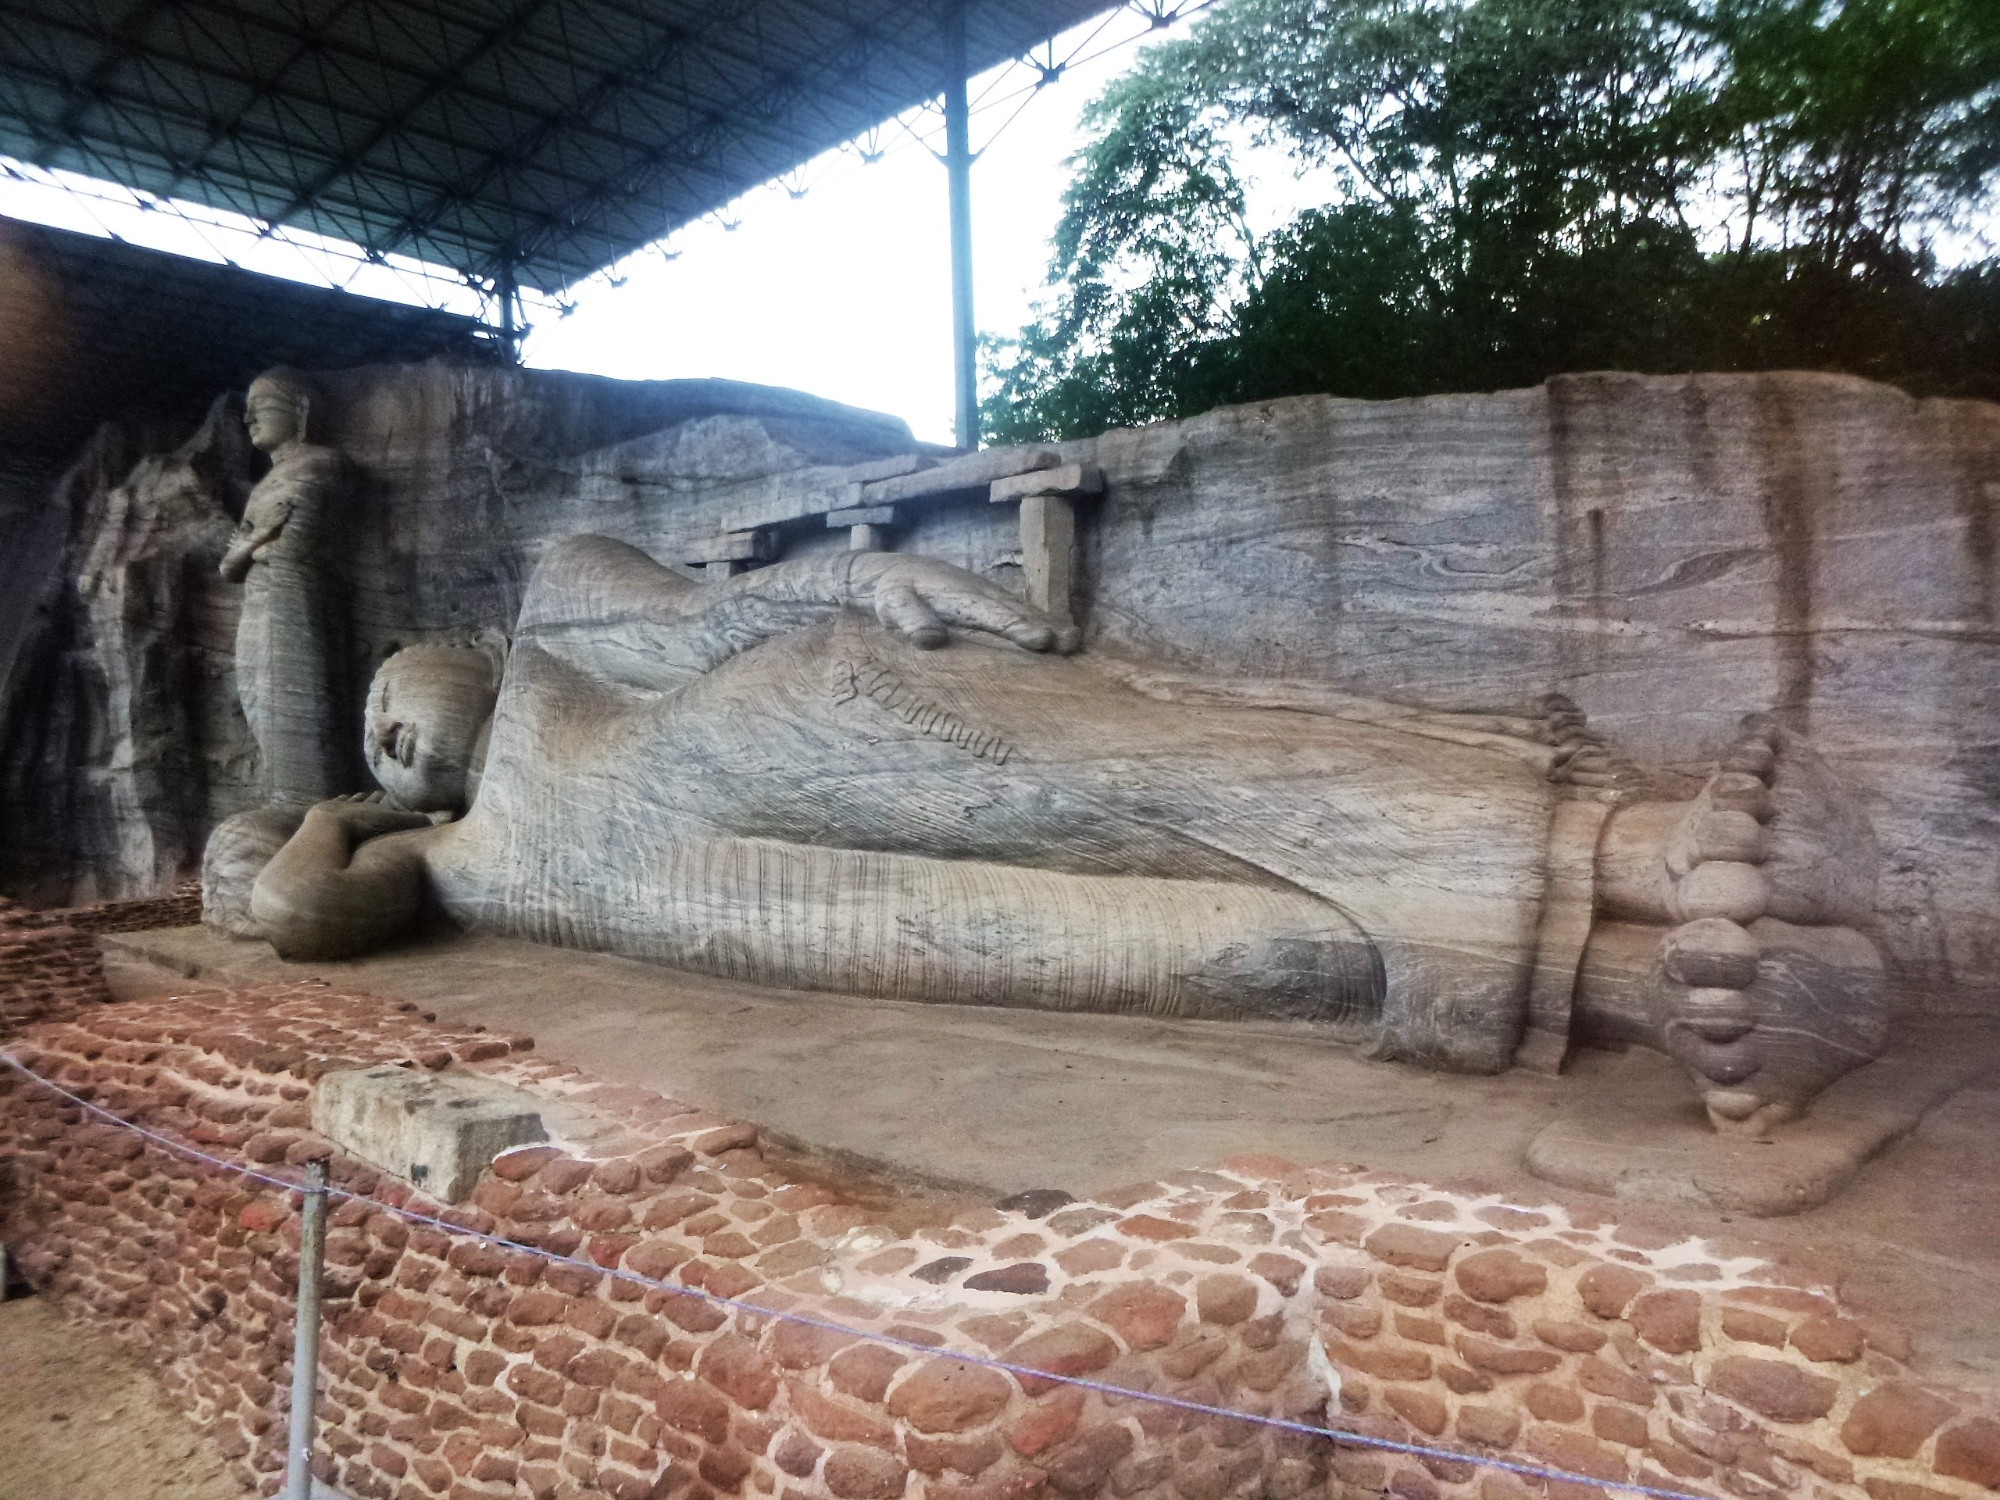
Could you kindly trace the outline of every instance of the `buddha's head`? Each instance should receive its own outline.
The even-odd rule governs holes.
[[[258,376],[249,386],[245,400],[245,423],[252,444],[267,454],[305,439],[312,400],[310,385],[296,371],[277,369]]]
[[[468,644],[420,644],[397,651],[380,666],[370,687],[365,719],[364,753],[373,776],[396,803],[412,811],[459,813],[476,797],[504,657],[493,642]]]

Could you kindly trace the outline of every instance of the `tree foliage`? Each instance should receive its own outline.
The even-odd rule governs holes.
[[[1610,367],[1654,371],[1795,367],[1852,370],[1924,390],[2000,395],[2000,267],[1939,271],[1933,241],[1984,208],[2000,167],[2000,5],[1991,0],[1231,0],[1182,39],[1157,46],[1090,106],[1055,242],[1049,307],[1018,338],[990,348],[989,429],[1004,440],[1067,436],[1306,390],[1370,397],[1531,384],[1561,370]],[[1327,201],[1260,235],[1234,164],[1246,142],[1279,148],[1330,188]]]

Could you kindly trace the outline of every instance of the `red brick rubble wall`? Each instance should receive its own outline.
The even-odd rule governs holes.
[[[108,997],[94,935],[66,921],[67,913],[32,910],[0,897],[0,1040],[22,1026],[71,1014],[79,1008],[108,1001]]]
[[[23,1024],[68,1016],[79,1007],[109,1001],[95,935],[192,924],[201,919],[199,882],[186,882],[167,897],[143,900],[113,901],[85,907],[48,910],[31,909],[0,897],[0,1038]]]
[[[1244,1159],[1082,1201],[1036,1193],[903,1233],[837,1190],[790,1176],[765,1156],[755,1131],[639,1089],[601,1085],[506,1038],[439,1027],[393,1002],[297,984],[100,1007],[33,1028],[14,1048],[32,1066],[140,1121],[221,1154],[280,1167],[330,1150],[307,1129],[310,1082],[331,1068],[383,1062],[476,1068],[568,1106],[567,1143],[506,1155],[448,1220],[589,1262],[563,1266],[402,1221],[390,1208],[425,1203],[410,1188],[334,1154],[334,1182],[364,1196],[332,1213],[323,1402],[323,1474],[357,1496],[417,1498],[777,1495],[782,1500],[1298,1499],[1507,1500],[1546,1486],[1468,1463],[1378,1453],[977,1367],[623,1283],[597,1268],[616,1268],[892,1336],[1257,1414],[1270,1414],[1741,1500],[1971,1500],[2000,1488],[2000,1411],[1993,1399],[1913,1379],[1895,1332],[1852,1321],[1829,1292],[1790,1284],[1774,1266],[1623,1231],[1614,1223],[1344,1168]],[[0,1146],[16,1177],[0,1226],[36,1283],[151,1350],[169,1387],[270,1493],[280,1466],[298,1219],[285,1193],[170,1157],[12,1080],[0,1085]]]
[[[89,906],[62,909],[56,913],[70,926],[93,933],[118,933],[193,925],[202,920],[202,900],[199,880],[187,880],[176,886],[170,894],[162,897],[109,901]]]

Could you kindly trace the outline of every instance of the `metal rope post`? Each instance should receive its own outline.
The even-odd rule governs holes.
[[[312,1500],[311,1456],[314,1437],[322,1275],[327,1194],[327,1166],[323,1160],[308,1162],[304,1195],[295,1330],[286,1487],[287,1500]]]

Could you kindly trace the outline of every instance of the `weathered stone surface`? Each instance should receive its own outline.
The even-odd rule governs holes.
[[[1420,1431],[1432,1437],[1442,1433],[1450,1419],[1450,1411],[1443,1399],[1433,1392],[1417,1386],[1391,1386],[1385,1394],[1385,1399],[1391,1408]]]
[[[1489,1339],[1468,1335],[1459,1335],[1454,1340],[1454,1346],[1462,1359],[1472,1367],[1498,1374],[1542,1374],[1554,1370],[1561,1363],[1562,1355],[1545,1348],[1501,1344]]]
[[[1641,1405],[1650,1403],[1654,1398],[1655,1388],[1642,1376],[1602,1358],[1593,1357],[1583,1361],[1578,1368],[1577,1379],[1580,1386],[1590,1392]]]
[[[1535,1320],[1533,1328],[1536,1337],[1556,1348],[1570,1352],[1591,1353],[1603,1347],[1609,1337],[1602,1329],[1574,1321],[1544,1318]]]
[[[1461,1260],[1453,1270],[1453,1276],[1466,1295],[1477,1301],[1499,1304],[1522,1296],[1539,1294],[1547,1288],[1548,1280],[1546,1269],[1508,1250],[1497,1248],[1476,1253]]]
[[[8,835],[0,841],[0,889],[43,905],[157,894],[197,866],[210,829],[257,799],[256,752],[237,700],[232,646],[240,592],[215,573],[259,463],[243,429],[240,398],[223,395],[191,434],[139,419],[103,427],[47,492],[2,515],[7,538],[0,565],[0,717],[11,745],[0,765],[0,804],[8,809]]]
[[[1084,1405],[1084,1392],[1072,1389],[1062,1391],[1038,1403],[1025,1415],[1010,1423],[1007,1429],[1007,1441],[1014,1450],[1024,1456],[1031,1457],[1070,1437],[1077,1428]]]
[[[1648,1293],[1633,1300],[1625,1315],[1639,1336],[1654,1347],[1669,1354],[1688,1354],[1699,1349],[1701,1342],[1701,1307],[1699,1295],[1691,1290],[1678,1289]]]
[[[545,1139],[540,1099],[470,1072],[424,1073],[390,1066],[327,1073],[312,1090],[313,1128],[357,1156],[405,1180],[441,1202],[458,1202],[470,1194],[479,1174],[498,1154],[516,1145]]]
[[[1743,1307],[1727,1306],[1721,1312],[1720,1327],[1725,1336],[1742,1341],[1758,1343],[1782,1349],[1788,1341],[1789,1327],[1784,1320]]]
[[[1950,1402],[1916,1384],[1891,1380],[1864,1393],[1856,1402],[1842,1425],[1841,1440],[1850,1452],[1861,1457],[1912,1458],[1922,1445],[1957,1410]]]
[[[1196,1302],[1198,1315],[1204,1323],[1231,1325],[1243,1322],[1254,1314],[1259,1299],[1256,1285],[1240,1276],[1224,1274],[1212,1274],[1201,1277],[1196,1284]]]
[[[1966,1480],[2000,1491],[2000,1421],[1990,1417],[1977,1417],[1946,1428],[1939,1436],[1934,1452],[1933,1469],[1941,1476]]]
[[[1633,1300],[1652,1280],[1648,1274],[1628,1267],[1605,1263],[1592,1266],[1578,1278],[1577,1290],[1586,1308],[1600,1318],[1611,1319],[1620,1317]]]
[[[1503,1407],[1468,1402],[1460,1405],[1455,1421],[1457,1435],[1465,1441],[1492,1448],[1506,1448],[1514,1443],[1521,1431],[1521,1419],[1518,1413]]]
[[[908,1356],[881,1345],[861,1344],[842,1351],[829,1364],[828,1377],[836,1389],[859,1400],[875,1403],[881,1400],[893,1375],[908,1362]]]
[[[1020,1295],[1038,1295],[1048,1290],[1049,1282],[1046,1268],[1037,1262],[1023,1262],[979,1273],[966,1278],[963,1284],[968,1290],[1005,1292]]]
[[[718,1339],[704,1349],[696,1368],[701,1378],[718,1388],[738,1407],[756,1411],[768,1406],[778,1393],[779,1377],[776,1368],[751,1342],[739,1336],[727,1336]],[[859,1351],[848,1351],[849,1357]]]
[[[980,1425],[1006,1406],[1012,1387],[1006,1375],[946,1358],[925,1361],[896,1385],[889,1396],[888,1411],[925,1433],[956,1433]]]
[[[1030,1219],[1039,1220],[1074,1201],[1072,1194],[1059,1189],[1030,1189],[1002,1199],[995,1206],[1004,1211],[1018,1212]]]
[[[907,1467],[892,1455],[872,1448],[843,1448],[835,1449],[826,1461],[823,1472],[827,1488],[841,1500],[894,1500],[903,1494],[909,1472]]]
[[[1774,1421],[1797,1423],[1810,1421],[1829,1413],[1840,1391],[1837,1381],[1809,1373],[1790,1363],[1742,1356],[1729,1356],[1715,1362],[1709,1377],[1710,1388],[1743,1404]]]
[[[1371,1253],[1393,1265],[1428,1271],[1442,1271],[1456,1249],[1465,1243],[1463,1236],[1404,1223],[1390,1223],[1367,1235],[1364,1245]]]
[[[1325,1341],[1329,1355],[1335,1361],[1381,1379],[1395,1381],[1419,1381],[1429,1379],[1433,1370],[1432,1357],[1422,1349],[1386,1344],[1356,1343],[1330,1338]]]
[[[801,1381],[793,1380],[787,1383],[787,1395],[793,1413],[815,1436],[836,1442],[858,1442],[893,1450],[896,1435],[894,1426],[877,1415],[830,1398]]]
[[[1044,1455],[1040,1461],[1048,1476],[1050,1486],[1063,1494],[1081,1496],[1090,1494],[1101,1484],[1114,1466],[1131,1452],[1135,1441],[1131,1431],[1122,1425],[1108,1424],[1084,1430]]]
[[[1525,1445],[1530,1454],[1551,1466],[1603,1480],[1623,1480],[1630,1474],[1626,1455],[1587,1435],[1562,1429],[1537,1427],[1529,1430]]]
[[[1109,1324],[1132,1350],[1148,1350],[1166,1346],[1187,1311],[1187,1300],[1177,1292],[1150,1282],[1135,1282],[1114,1288],[1087,1304],[1084,1310],[1088,1316]]]
[[[1067,1323],[1042,1332],[1008,1348],[1004,1355],[1008,1363],[1046,1371],[1055,1375],[1081,1376],[1106,1368],[1117,1356],[1117,1347],[1109,1337],[1099,1330],[1083,1323]],[[1016,1375],[1023,1389],[1029,1396],[1037,1396],[1054,1387],[1056,1382],[1039,1380],[1032,1376]]]
[[[1805,1320],[1792,1330],[1790,1340],[1792,1347],[1809,1359],[1819,1362],[1850,1363],[1859,1360],[1863,1352],[1864,1340],[1860,1327],[1849,1320],[1816,1316]]]

